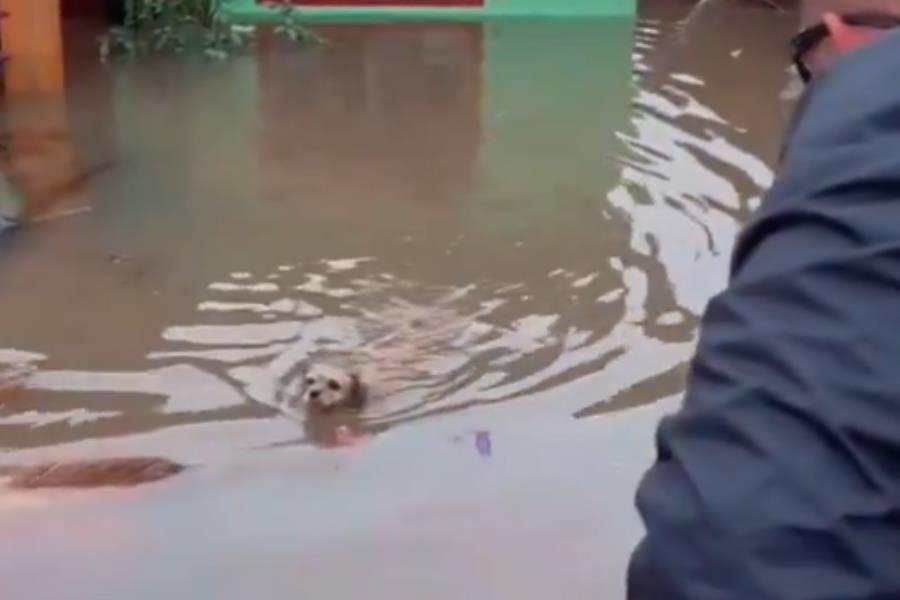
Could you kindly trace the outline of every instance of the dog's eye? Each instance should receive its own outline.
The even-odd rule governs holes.
[[[331,390],[336,391],[340,390],[341,388],[340,384],[337,381],[333,380],[329,380],[328,385],[328,386]]]
[[[315,379],[312,377],[307,377],[305,380],[305,382],[307,386],[312,386],[314,383],[315,385]]]

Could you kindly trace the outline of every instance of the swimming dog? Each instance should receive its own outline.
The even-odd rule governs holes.
[[[327,411],[338,409],[359,410],[363,408],[366,398],[366,389],[362,382],[359,374],[348,369],[333,364],[323,363],[313,363],[307,369],[303,377],[301,392],[301,400],[304,407],[316,410]]]

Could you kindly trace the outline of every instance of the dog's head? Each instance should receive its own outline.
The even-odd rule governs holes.
[[[363,405],[365,393],[358,375],[336,366],[324,364],[312,364],[304,376],[302,392],[302,401],[305,406],[323,410],[339,408],[360,409]]]

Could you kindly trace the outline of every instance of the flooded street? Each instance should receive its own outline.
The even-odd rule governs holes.
[[[263,34],[254,48],[228,61],[152,59],[109,65],[99,63],[93,38],[71,23],[64,26],[64,73],[24,64],[50,78],[44,84],[10,66],[0,124],[5,141],[6,208],[26,224],[0,235],[0,469],[47,460],[161,455],[191,467],[173,479],[124,490],[0,491],[0,574],[3,599],[308,598],[621,598],[628,555],[641,533],[632,502],[635,484],[651,458],[654,423],[677,404],[704,304],[723,286],[735,236],[770,182],[791,107],[786,46],[795,18],[763,6],[710,0],[694,11],[688,2],[644,1],[637,21],[325,27],[325,45],[300,49]],[[338,356],[361,363],[374,392],[361,415],[288,415],[276,408],[306,364]]]

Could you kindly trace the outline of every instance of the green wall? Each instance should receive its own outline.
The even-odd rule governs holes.
[[[301,10],[305,18],[311,21],[326,21],[330,22],[367,20],[372,21],[429,21],[438,20],[469,21],[496,18],[589,18],[627,16],[635,15],[636,0],[486,0],[487,4],[483,9],[421,7],[421,8],[387,7],[305,8]],[[233,21],[251,23],[272,21],[277,18],[277,13],[258,4],[253,0],[226,0],[225,12]]]

